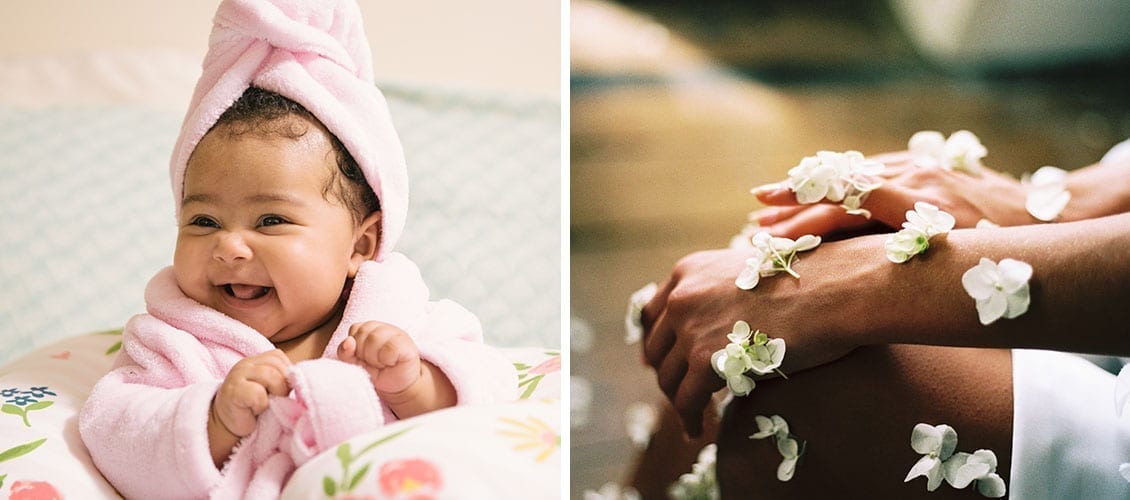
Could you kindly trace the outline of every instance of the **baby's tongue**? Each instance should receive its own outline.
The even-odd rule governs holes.
[[[266,294],[267,288],[262,286],[248,285],[231,284],[230,287],[234,296],[240,299],[252,299],[260,297]]]

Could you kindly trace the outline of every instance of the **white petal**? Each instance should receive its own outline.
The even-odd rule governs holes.
[[[760,279],[760,270],[756,267],[749,267],[747,264],[747,268],[743,269],[735,281],[735,285],[740,289],[745,290],[750,290],[756,287]]]
[[[994,322],[1001,317],[1007,310],[1007,300],[1005,295],[1001,293],[995,293],[985,300],[976,300],[976,307],[978,314],[979,321],[984,325],[988,325]]]
[[[789,433],[789,427],[787,423],[783,418],[778,415],[774,415],[770,417],[774,428],[778,438],[787,437]]]
[[[777,475],[778,480],[784,482],[788,481],[794,476],[797,460],[797,458],[787,458],[782,461],[778,468]]]
[[[799,456],[799,446],[797,440],[786,437],[777,439],[776,443],[778,451],[782,456],[782,457],[787,459],[791,458],[794,459]]]
[[[719,349],[718,351],[714,352],[711,358],[711,365],[714,369],[714,370],[720,377],[725,378],[725,365],[728,358],[725,349]]]
[[[625,329],[626,331],[625,342],[629,344],[633,344],[639,341],[642,337],[643,330],[641,317],[643,308],[655,295],[658,289],[656,283],[649,283],[635,292],[630,296],[628,308],[625,320]]]
[[[993,280],[987,274],[983,266],[979,264],[966,271],[962,276],[962,284],[967,293],[973,298],[977,300],[983,300],[987,299],[996,291]],[[988,259],[982,259],[983,262]]]
[[[730,390],[734,395],[739,397],[746,396],[755,388],[755,381],[751,378],[744,375],[739,375],[727,378],[727,384]]]
[[[795,246],[795,250],[799,252],[802,251],[807,251],[816,248],[821,243],[821,239],[819,236],[811,235],[804,235],[796,240]]]
[[[1130,463],[1124,463],[1120,465],[1119,470],[1120,473],[1127,482],[1130,482]]]
[[[1001,260],[997,267],[1000,273],[1003,290],[1007,293],[1011,293],[1018,289],[1021,285],[1027,284],[1033,274],[1033,268],[1028,263],[1010,258],[1006,258]]]
[[[1030,304],[1030,295],[1028,286],[1026,284],[1011,294],[1006,295],[1006,302],[1007,304],[1006,311],[1003,317],[1010,319],[1017,317],[1023,314],[1027,311]]]
[[[942,432],[940,428],[923,423],[919,423],[912,429],[911,446],[915,452],[925,455],[938,452],[941,446],[942,438]]]
[[[940,467],[941,461],[934,457],[928,455],[924,455],[913,465],[904,480],[904,482],[908,482],[920,476],[925,476],[929,477],[930,471]]]
[[[762,250],[763,252],[768,250],[769,246],[772,236],[768,232],[760,231],[755,233],[751,239],[751,241],[754,245],[756,247]]]
[[[643,447],[648,444],[655,429],[658,418],[657,410],[651,405],[644,403],[634,403],[625,410],[625,424],[627,434],[632,443],[639,447]]]
[[[967,462],[971,455],[968,453],[960,452],[954,454],[948,459],[944,461],[942,465],[943,471],[943,475],[946,481],[954,487],[963,488],[969,484],[966,483],[961,486],[957,486],[955,482],[958,472]]]
[[[1060,185],[1065,183],[1067,175],[1067,171],[1053,166],[1043,166],[1032,174],[1029,179],[1030,186],[1038,188],[1038,187]]]
[[[1115,386],[1115,405],[1116,413],[1120,418],[1130,404],[1130,363],[1123,366],[1118,375]]]
[[[978,229],[993,228],[999,228],[999,225],[985,218],[982,218],[977,222],[975,227]]]
[[[769,417],[758,415],[755,418],[759,431],[749,436],[750,439],[762,439],[774,435],[776,431],[772,421]]]
[[[999,475],[995,474],[991,474],[983,479],[978,480],[977,487],[978,491],[984,496],[988,498],[1003,498],[1007,492],[1005,483]]]
[[[990,472],[990,468],[988,464],[980,463],[974,463],[970,462],[959,468],[950,482],[954,487],[959,489],[964,488],[973,482],[987,476]]]
[[[949,458],[955,451],[957,443],[957,435],[955,430],[951,427],[944,424],[936,426],[941,433],[941,440],[939,452],[939,458],[944,461]]]
[[[972,454],[968,460],[971,462],[987,464],[990,468],[990,472],[995,472],[998,463],[996,455],[992,450],[984,449],[979,449]]]
[[[731,333],[734,337],[747,340],[750,337],[751,331],[750,325],[744,320],[737,320],[733,326]]]
[[[947,233],[954,228],[956,221],[952,215],[943,211],[938,211],[931,224],[930,231],[930,236]]]

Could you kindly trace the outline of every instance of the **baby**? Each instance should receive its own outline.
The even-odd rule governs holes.
[[[316,7],[290,3],[225,1],[220,5],[208,55],[170,166],[179,228],[172,265],[153,278],[146,290],[147,311],[128,322],[116,367],[96,385],[80,417],[80,432],[98,468],[127,497],[246,495],[251,491],[275,496],[289,472],[305,458],[375,425],[459,404],[514,399],[517,379],[511,363],[483,343],[477,318],[450,301],[430,302],[418,271],[408,258],[390,251],[404,224],[407,194],[403,156],[380,91],[373,85],[368,51],[356,6],[351,1]],[[313,428],[315,437],[296,436],[297,446],[284,443],[297,428]]]

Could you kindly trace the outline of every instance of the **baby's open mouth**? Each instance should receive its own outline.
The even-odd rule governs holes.
[[[243,300],[252,300],[260,298],[268,294],[270,290],[269,287],[254,285],[232,284],[228,284],[221,286],[228,295]]]

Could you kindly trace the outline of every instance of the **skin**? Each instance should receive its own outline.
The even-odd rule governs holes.
[[[1097,164],[1071,173],[1067,181],[1074,198],[1060,218],[1067,222],[980,230],[957,230],[931,241],[930,251],[898,266],[886,260],[883,250],[884,235],[863,236],[823,244],[793,265],[801,279],[781,275],[763,280],[754,291],[740,291],[732,284],[750,250],[719,250],[695,253],[681,260],[643,311],[645,357],[689,437],[701,435],[703,411],[713,393],[725,385],[709,365],[710,355],[726,344],[725,334],[739,318],[788,344],[783,370],[790,380],[762,380],[753,394],[730,405],[719,432],[719,479],[724,493],[759,491],[775,499],[843,492],[849,474],[866,497],[898,483],[915,460],[907,438],[915,422],[953,424],[961,436],[978,436],[973,446],[994,449],[1001,461],[997,473],[1007,473],[1011,438],[1011,358],[1007,350],[961,349],[1026,347],[1117,355],[1130,354],[1121,333],[1130,316],[1124,305],[1130,293],[1130,217],[1130,190],[1123,181],[1130,165]],[[959,227],[970,227],[983,216],[1002,224],[1027,224],[1033,220],[1023,210],[1023,192],[1015,181],[988,171],[975,178],[948,171],[923,172],[895,165],[885,183],[864,203],[879,224],[897,228],[915,201],[925,199],[954,214]],[[959,278],[982,257],[1020,259],[1034,266],[1031,307],[1025,315],[983,326]],[[762,214],[762,227],[780,236],[862,230],[869,224],[833,205],[794,206],[774,186],[756,191],[760,200],[775,205]],[[780,485],[772,476],[780,459],[770,445],[745,439],[756,430],[753,415],[787,414],[795,433],[814,442],[838,444],[815,449],[802,466],[809,477],[827,477],[832,480]],[[888,449],[897,455],[860,459],[855,454],[862,449]],[[911,490],[892,489],[888,494],[906,498]]]
[[[356,222],[349,209],[321,192],[336,164],[328,134],[320,125],[299,116],[283,117],[308,131],[297,139],[262,133],[229,134],[223,125],[205,135],[188,162],[174,261],[177,284],[187,296],[252,327],[275,345],[277,349],[245,358],[232,367],[214,397],[207,428],[214,462],[220,466],[241,438],[254,431],[257,416],[267,409],[270,396],[286,396],[290,390],[286,377],[291,363],[321,357],[341,318],[351,283],[362,263],[373,258],[379,246],[380,212]],[[420,359],[416,345],[406,333],[392,325],[368,322],[351,325],[348,338],[338,350],[339,358],[367,369],[377,393],[401,419],[454,404],[455,394],[450,382],[436,367]]]

